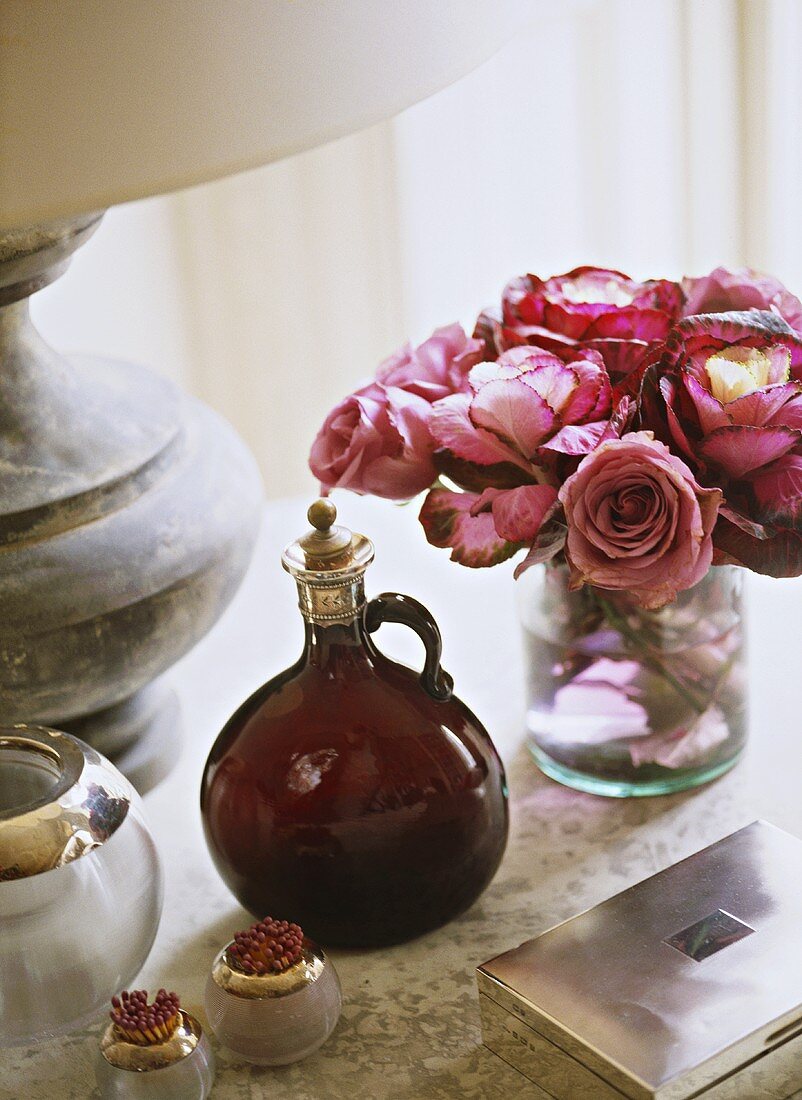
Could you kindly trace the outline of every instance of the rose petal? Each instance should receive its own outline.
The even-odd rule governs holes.
[[[614,385],[619,385],[633,373],[639,371],[643,365],[661,345],[633,339],[629,340],[619,339],[597,339],[583,341],[583,350],[597,350],[603,358],[610,378]]]
[[[664,340],[671,326],[671,319],[664,311],[639,308],[634,306],[604,313],[593,321],[585,334],[585,339],[603,338],[636,339],[649,343]]]
[[[699,443],[699,452],[722,468],[729,477],[736,479],[775,460],[792,449],[802,439],[802,432],[780,426],[755,427],[742,425],[731,425],[716,430]]]
[[[528,485],[508,490],[486,489],[472,511],[474,515],[488,504],[491,505],[496,532],[503,539],[513,542],[529,542],[536,537],[544,521],[553,509],[557,501],[557,489],[549,485]]]
[[[517,580],[527,569],[550,560],[563,550],[567,534],[567,527],[557,516],[553,516],[544,523],[530,547],[526,556],[517,566],[513,576]]]
[[[796,330],[802,329],[802,303],[777,280],[748,268],[731,270],[724,267],[718,267],[707,276],[684,279],[682,284],[687,300],[683,311],[684,315],[688,315],[752,309],[775,310]]]
[[[592,349],[584,348],[577,355],[566,360],[581,380],[568,404],[559,411],[564,422],[594,422],[609,416],[612,408],[612,386],[605,361],[600,352]],[[595,401],[590,402],[595,393]]]
[[[762,540],[770,538],[773,533],[773,529],[755,521],[744,515],[727,502],[720,507],[720,517],[729,521],[754,538]]]
[[[802,400],[795,409],[795,398],[802,398],[799,383],[790,382],[770,385],[737,398],[727,404],[726,411],[732,423],[744,425],[760,426],[774,422],[784,426],[802,428]]]
[[[578,341],[566,335],[535,325],[530,326],[520,325],[515,326],[503,325],[497,329],[496,338],[500,350],[507,351],[522,346],[537,346],[543,349],[556,354],[571,354],[578,348]]]
[[[529,483],[529,476],[521,468],[510,463],[497,463],[490,465],[480,465],[458,458],[445,449],[438,449],[433,456],[436,470],[450,481],[463,489],[480,493],[486,488],[491,486],[502,489],[513,488]]]
[[[474,397],[470,409],[470,419],[477,429],[484,429],[499,437],[526,458],[532,458],[541,444],[553,433],[557,426],[557,418],[545,400],[519,377],[488,382]]]
[[[525,469],[529,469],[529,464],[515,449],[505,444],[494,434],[474,425],[469,415],[471,400],[470,395],[455,395],[438,402],[432,408],[430,430],[437,445],[448,450],[460,459],[482,465],[490,465],[503,462],[510,462]]]
[[[798,388],[798,392],[790,397],[783,406],[772,414],[768,422],[771,426],[780,425],[802,431],[802,389],[799,389],[800,383],[796,382],[790,384]]]
[[[636,409],[635,401],[628,396],[623,396],[618,402],[601,438],[600,442],[613,438],[617,438],[624,434],[629,428]]]
[[[631,698],[622,689],[604,681],[583,680],[576,679],[555,691],[552,718],[556,727],[565,740],[577,744],[592,745],[625,738],[642,738],[650,733],[647,713],[643,705]]]
[[[433,446],[429,426],[431,406],[417,394],[396,387],[386,387],[387,414],[390,422],[403,441],[401,454],[384,454],[364,466],[362,471],[360,491],[394,500],[408,500],[430,487],[436,476],[433,460]]]
[[[667,428],[667,437],[682,454],[686,458],[694,462],[696,456],[696,451],[687,434],[675,410],[681,406],[682,396],[686,391],[684,385],[684,377],[678,376],[676,372],[660,377],[661,364],[653,364],[644,376],[641,398],[641,412],[640,419],[643,424],[658,428],[659,410],[664,414]]]
[[[546,301],[543,318],[545,328],[565,335],[575,340],[581,339],[587,331],[594,317],[607,308],[604,304],[591,303],[575,304],[568,308],[563,304]]]
[[[472,390],[476,392],[488,382],[500,379],[518,377],[526,368],[525,364],[529,364],[529,370],[542,363],[550,363],[553,357],[551,353],[526,346],[516,347],[505,352],[496,361],[486,361],[478,364],[471,369],[469,376],[469,383]]]
[[[520,379],[542,397],[552,411],[565,419],[578,420],[594,407],[601,387],[601,375],[597,370],[591,379],[582,379],[579,372],[551,353],[540,356],[530,356],[521,360]]]
[[[792,527],[802,534],[802,455],[791,453],[781,457],[767,468],[753,475],[750,480],[756,504],[753,516],[762,523],[777,524],[783,527]]]
[[[736,564],[761,574],[778,578],[799,576],[802,572],[802,537],[794,531],[784,530],[768,533],[767,537],[758,538],[729,521],[726,516],[720,516],[714,532],[714,540],[717,553],[717,564]]]
[[[718,706],[713,705],[695,720],[687,729],[640,739],[629,747],[633,765],[639,767],[647,763],[655,763],[668,768],[686,767],[693,765],[729,736],[729,730],[723,713]]]
[[[717,428],[726,426],[732,423],[729,414],[729,403],[726,407],[715,397],[694,377],[690,375],[684,375],[683,380],[686,390],[693,401],[702,431],[707,434],[713,431]]]
[[[446,490],[436,489],[430,491],[425,500],[419,517],[428,541],[435,546],[452,549],[451,560],[472,568],[493,566],[511,557],[520,549],[520,545],[508,543],[496,534],[492,513],[488,511],[475,516],[471,515],[471,510],[478,500],[478,495],[471,493],[456,493]]]
[[[559,430],[550,440],[542,445],[542,449],[570,455],[586,454],[593,450],[606,435],[610,421],[601,421],[594,424],[576,425],[568,425]]]
[[[312,444],[309,460],[310,467],[324,488],[342,487],[364,493],[363,475],[382,455],[402,459],[404,450],[404,437],[390,409],[387,391],[381,386],[372,384],[343,399],[329,414]],[[414,466],[416,457],[410,456]]]
[[[408,342],[382,363],[376,371],[376,380],[384,385],[402,388],[431,402],[466,389],[468,371],[481,357],[484,350],[481,341],[468,338],[460,325],[452,324],[437,329],[429,338],[415,349]]]

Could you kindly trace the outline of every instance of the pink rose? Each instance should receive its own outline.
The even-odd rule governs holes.
[[[436,478],[432,457],[433,443],[427,426],[432,407],[424,398],[400,388],[373,383],[345,398],[329,413],[312,446],[309,461],[310,468],[325,490],[339,487],[396,500],[409,499],[429,487]]]
[[[566,551],[574,588],[587,583],[603,589],[629,590],[643,607],[656,609],[673,600],[677,593],[701,581],[711,564],[713,555],[712,534],[722,497],[720,490],[700,487],[689,468],[647,430],[608,440],[587,456],[560,490],[559,498],[564,508],[568,529]]]
[[[503,292],[501,318],[496,320],[491,313],[480,316],[474,335],[484,341],[491,357],[512,347],[523,344],[537,345],[563,356],[580,348],[593,349],[601,354],[612,380],[616,382],[637,368],[649,351],[662,341],[679,315],[683,299],[680,285],[670,280],[635,281],[618,271],[585,266],[545,280],[531,274],[512,280]]]
[[[718,267],[708,275],[696,278],[685,278],[681,284],[687,299],[681,316],[755,309],[773,311],[785,319],[791,327],[798,331],[802,330],[802,302],[774,277],[745,268],[730,270],[724,267]]]
[[[387,386],[399,387],[424,398],[430,402],[467,389],[467,380],[469,369],[483,358],[484,346],[480,340],[468,338],[460,325],[454,324],[437,329],[429,338],[416,348],[408,343],[383,362],[378,369],[376,376],[377,381]]]

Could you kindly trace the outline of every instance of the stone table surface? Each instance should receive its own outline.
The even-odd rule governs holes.
[[[327,1044],[304,1063],[280,1069],[254,1068],[219,1049],[215,1100],[248,1100],[265,1096],[303,1100],[359,1100],[363,1098],[495,1100],[546,1096],[481,1045],[474,966],[621,890],[760,816],[802,836],[802,724],[798,700],[802,582],[751,578],[748,587],[751,640],[752,735],[747,756],[731,773],[704,789],[668,797],[616,801],[582,794],[557,785],[539,774],[523,746],[524,712],[521,650],[510,565],[477,572],[451,564],[444,553],[427,546],[412,509],[341,494],[338,499],[341,521],[372,536],[378,552],[368,578],[368,594],[390,589],[408,592],[429,605],[444,634],[444,663],[454,677],[458,693],[487,725],[508,767],[512,820],[509,847],[498,875],[481,899],[459,920],[412,943],[380,951],[332,952],[344,988],[344,1009],[338,1028]],[[303,635],[293,585],[278,563],[282,546],[305,529],[305,500],[270,503],[254,564],[235,601],[211,634],[169,674],[182,706],[181,754],[169,775],[145,795],[145,804],[166,868],[165,908],[155,947],[136,985],[176,989],[189,1009],[203,1020],[202,992],[210,961],[232,931],[251,922],[216,875],[203,841],[198,810],[199,779],[208,750],[226,718],[249,693],[296,658]],[[0,1051],[0,1100],[86,1100],[95,1096],[92,1065],[101,1025],[30,1049]],[[419,643],[399,626],[384,626],[378,644],[411,663],[420,662]]]

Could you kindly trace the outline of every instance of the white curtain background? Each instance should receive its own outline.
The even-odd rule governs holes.
[[[528,270],[546,275],[586,262],[616,267],[637,276],[675,276],[743,262],[770,271],[802,293],[802,234],[799,193],[802,170],[802,5],[796,0],[592,0],[576,6],[542,0],[539,25],[465,80],[385,124],[276,165],[200,188],[114,209],[63,279],[34,299],[34,316],[48,340],[66,350],[96,351],[148,363],[208,401],[234,423],[260,460],[269,497],[315,491],[305,463],[309,445],[325,412],[404,339],[422,340],[435,326],[459,319],[469,327],[478,309],[495,301],[508,278]]]

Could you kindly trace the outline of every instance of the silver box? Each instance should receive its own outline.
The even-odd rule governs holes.
[[[636,1100],[750,1100],[787,1098],[802,1087],[802,841],[764,822],[755,822],[704,850],[477,968],[484,1043],[557,1100],[630,1097]]]

